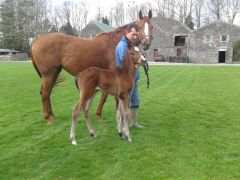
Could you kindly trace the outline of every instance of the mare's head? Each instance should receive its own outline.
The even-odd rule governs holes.
[[[153,26],[151,21],[152,17],[152,11],[150,10],[149,9],[148,16],[144,16],[143,17],[142,12],[140,9],[139,14],[139,20],[136,22],[139,28],[139,43],[142,44],[143,50],[148,50],[151,44],[151,42],[153,38]]]

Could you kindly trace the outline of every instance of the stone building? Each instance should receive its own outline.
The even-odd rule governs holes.
[[[158,61],[179,62],[202,63],[232,63],[233,49],[233,43],[240,40],[240,27],[236,25],[230,24],[220,20],[215,21],[209,24],[198,29],[192,31],[186,26],[174,19],[163,17],[156,17],[152,19],[154,28],[153,39],[151,47],[147,52],[148,56],[148,60],[153,61]]]
[[[7,49],[0,49],[0,61],[19,61],[28,60],[28,56],[27,53],[22,53],[19,51]]]
[[[219,20],[217,20],[207,25],[195,30],[191,33],[190,40],[188,46],[188,55],[190,59],[190,62],[195,63],[234,63],[232,62],[233,50],[233,43],[239,40],[240,40],[240,27],[236,25],[227,23],[223,21]]]
[[[85,28],[81,31],[80,36],[80,37],[89,38],[95,37],[96,35],[100,33],[105,32],[113,31],[114,29],[114,28],[106,24],[99,22],[92,21],[88,24],[87,24]]]
[[[152,18],[152,22],[154,27],[153,32],[153,38],[151,46],[147,53],[148,57],[147,56],[148,60],[153,61],[176,61],[187,62],[187,50],[190,32],[191,32],[189,28],[175,19],[160,16],[158,17],[154,17]]]

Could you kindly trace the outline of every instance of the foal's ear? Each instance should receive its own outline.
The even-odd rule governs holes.
[[[139,19],[142,20],[143,18],[142,11],[140,9],[139,14]]]
[[[149,10],[148,15],[148,16],[151,20],[152,16],[152,10]]]

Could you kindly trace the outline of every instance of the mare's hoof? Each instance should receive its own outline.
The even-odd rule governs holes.
[[[45,118],[46,120],[48,125],[50,125],[54,123],[54,116],[52,115],[47,116]]]
[[[97,115],[97,119],[100,124],[102,123],[102,116],[101,115]]]

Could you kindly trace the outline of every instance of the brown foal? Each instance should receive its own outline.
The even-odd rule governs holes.
[[[80,100],[75,107],[72,113],[72,122],[70,135],[70,139],[72,144],[77,144],[75,137],[75,131],[77,122],[80,112],[83,112],[87,124],[88,130],[91,136],[95,138],[97,137],[90,120],[88,114],[91,103],[98,89],[99,89],[105,94],[109,94],[115,96],[119,101],[120,111],[122,119],[121,125],[119,125],[120,129],[118,130],[121,137],[131,143],[132,142],[129,131],[128,122],[129,111],[128,106],[129,95],[133,87],[135,78],[136,68],[140,66],[142,57],[138,50],[133,48],[128,50],[128,51],[124,58],[122,66],[118,69],[111,70],[107,70],[95,67],[88,68],[82,72],[77,76],[76,82],[80,90]]]

